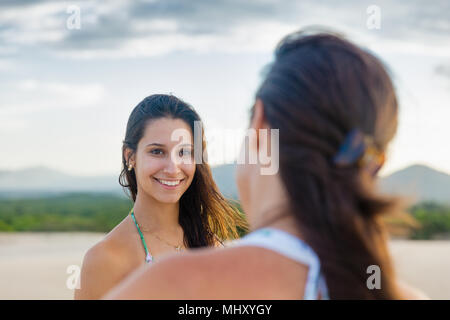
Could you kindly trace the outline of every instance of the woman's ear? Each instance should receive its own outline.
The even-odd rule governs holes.
[[[264,113],[263,103],[261,99],[257,98],[255,102],[254,107],[253,116],[251,122],[250,127],[256,130],[258,130],[262,128],[264,128],[265,124]]]
[[[263,103],[261,99],[257,98],[254,105],[253,116],[251,121],[250,128],[255,130],[256,132],[257,150],[259,150],[259,143],[260,145],[259,136],[259,130],[261,129],[265,129],[269,128],[269,127],[265,120],[264,109]]]
[[[130,148],[126,148],[124,152],[124,156],[126,161],[127,167],[130,163],[134,168],[135,161],[134,156],[134,152]]]

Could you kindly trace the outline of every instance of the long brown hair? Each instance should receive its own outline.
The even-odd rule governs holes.
[[[205,156],[206,144],[203,126],[202,124],[202,163],[196,163],[196,170],[191,184],[180,199],[180,207],[179,222],[184,232],[184,241],[187,247],[194,248],[194,247],[211,246],[215,244],[216,236],[222,241],[239,237],[239,232],[244,232],[248,229],[247,223],[238,210],[223,197],[213,179],[210,168]],[[125,156],[126,147],[136,152],[138,144],[144,133],[146,125],[153,120],[166,117],[183,120],[189,125],[193,134],[196,120],[200,123],[201,119],[192,106],[172,95],[156,94],[147,97],[136,106],[130,115],[122,148],[122,161],[123,167],[118,181],[129,193],[133,202],[135,202],[138,190],[134,169],[128,172],[127,167],[128,160]]]
[[[389,299],[398,297],[392,263],[387,247],[385,227],[380,219],[383,214],[391,211],[397,204],[395,200],[382,197],[376,191],[375,178],[355,163],[344,167],[337,166],[332,160],[349,133],[356,129],[371,137],[378,150],[385,151],[397,128],[398,105],[393,85],[383,64],[372,54],[358,47],[336,34],[328,32],[310,33],[296,32],[285,37],[278,46],[275,53],[275,60],[266,71],[266,76],[255,96],[263,101],[265,117],[271,127],[279,129],[280,176],[290,199],[289,210],[294,215],[305,240],[318,254],[331,299]],[[377,265],[381,271],[381,289],[370,290],[366,283],[369,276],[366,269],[371,265]]]

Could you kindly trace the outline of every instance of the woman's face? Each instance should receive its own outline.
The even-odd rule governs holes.
[[[254,164],[250,164],[248,160],[250,156],[250,153],[257,154],[257,149],[254,143],[248,141],[247,145],[244,137],[241,147],[239,159],[246,159],[244,163],[238,164],[236,168],[236,174],[235,178],[242,207],[250,223],[252,219],[251,214],[251,207],[253,199],[251,199],[251,185],[254,180],[254,178],[257,174],[257,166]],[[249,130],[256,130],[260,128],[262,124],[262,104],[260,100],[255,101],[255,110],[250,125]]]
[[[195,164],[193,154],[193,139],[190,127],[183,119],[161,118],[160,119],[152,120],[147,123],[143,136],[138,144],[137,150],[132,163],[136,174],[138,189],[138,195],[141,191],[162,203],[177,203],[181,197],[191,184],[195,173]],[[183,138],[180,138],[180,132]]]
[[[253,154],[253,158],[259,158],[258,145],[263,143],[261,139],[251,141],[251,139],[246,143],[244,138],[240,152],[239,159],[246,159],[245,162],[237,165],[236,174],[236,182],[242,207],[251,226],[254,218],[252,211],[252,208],[263,200],[259,197],[258,189],[262,181],[260,178],[261,174],[259,160],[257,164],[250,163],[250,154]],[[253,130],[255,134],[253,137],[257,138],[257,131],[261,129],[268,129],[269,127],[265,121],[262,101],[258,98],[255,102],[254,110],[249,129],[250,131],[248,136],[252,137],[251,133]],[[266,150],[270,150],[270,142],[268,145]]]

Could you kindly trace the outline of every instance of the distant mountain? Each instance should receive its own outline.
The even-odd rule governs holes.
[[[110,176],[82,177],[69,175],[43,166],[13,171],[0,171],[0,194],[7,195],[25,194],[30,195],[38,195],[48,193],[75,192],[121,192],[121,188],[118,182],[118,177]]]
[[[380,190],[384,193],[406,197],[414,203],[425,201],[437,201],[435,202],[450,204],[450,175],[445,173],[423,165],[413,165],[395,172],[388,176],[380,178],[379,183]],[[213,175],[219,187],[224,195],[236,199],[239,197],[235,183],[235,165],[230,164],[220,166],[213,168]]]
[[[238,194],[237,187],[235,182],[235,178],[236,164],[226,164],[218,166],[212,168],[213,177],[217,185],[222,193],[225,197],[234,199],[238,199]]]
[[[73,176],[44,167],[35,167],[22,170],[12,171],[0,170],[0,196],[32,195],[37,196],[50,193],[73,192],[112,192],[124,195],[122,188],[118,183],[118,176],[108,176],[86,177]],[[405,196],[418,202],[425,201],[433,201],[450,204],[450,175],[423,165],[413,165],[380,179],[379,183],[382,191],[389,194]],[[236,164],[231,164],[217,166],[212,168],[213,177],[222,193],[228,198],[239,199],[235,180]]]
[[[433,201],[450,204],[450,175],[440,171],[436,170],[424,165],[413,165],[401,170],[397,171],[390,175],[381,179],[380,184],[380,189],[389,194],[405,196],[410,198],[416,202],[427,201]]]

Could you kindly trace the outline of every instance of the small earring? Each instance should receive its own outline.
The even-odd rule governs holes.
[[[129,164],[128,167],[128,171],[131,171],[133,167],[132,168],[132,164]]]

